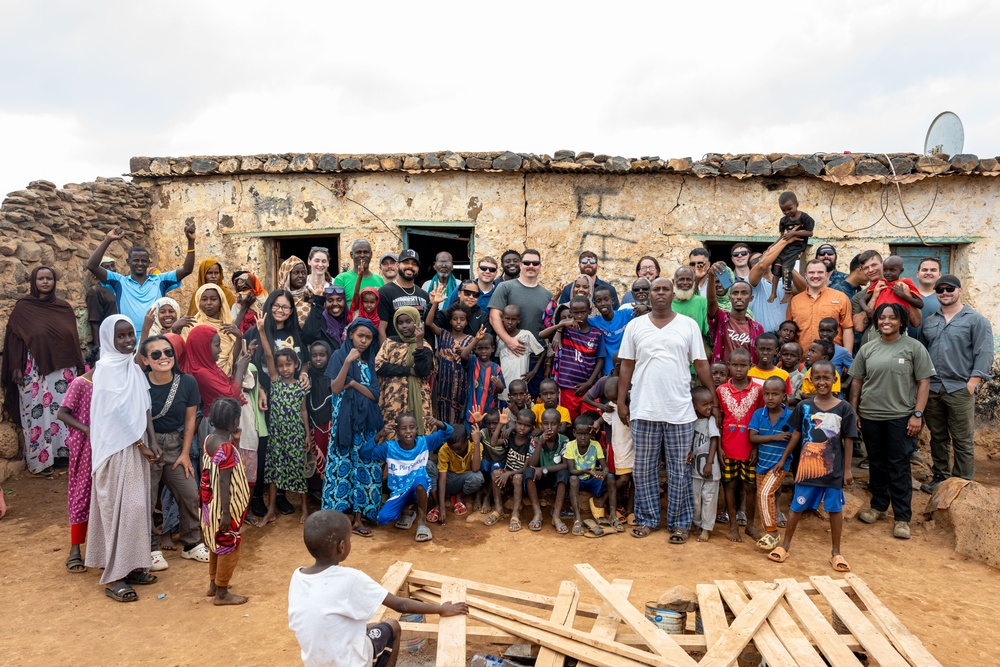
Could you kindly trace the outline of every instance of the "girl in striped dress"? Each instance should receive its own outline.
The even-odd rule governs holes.
[[[210,548],[209,568],[210,584],[207,595],[214,597],[214,605],[236,605],[246,603],[249,598],[229,592],[229,583],[239,559],[241,532],[250,498],[250,491],[240,454],[236,435],[240,429],[241,406],[234,398],[220,396],[212,405],[209,418],[214,430],[205,440],[202,456],[202,470],[200,488],[200,520],[204,543]]]

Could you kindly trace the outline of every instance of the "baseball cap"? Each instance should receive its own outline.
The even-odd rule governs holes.
[[[837,253],[835,248],[832,244],[826,243],[817,247],[816,252],[817,257],[821,252],[825,250],[830,251]]]
[[[382,254],[379,260],[379,264],[383,263],[387,258],[392,260],[398,262],[398,258],[396,254],[391,252],[387,252]]]
[[[935,288],[942,285],[948,285],[953,286],[957,288],[961,288],[962,284],[960,280],[953,274],[946,274],[941,276],[935,284]]]
[[[398,259],[399,263],[409,259],[415,260],[420,265],[420,260],[419,256],[417,252],[411,249],[406,249],[400,253]]]

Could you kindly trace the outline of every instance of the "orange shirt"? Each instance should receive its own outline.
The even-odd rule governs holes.
[[[837,345],[843,345],[842,330],[853,327],[851,304],[850,300],[844,293],[826,286],[814,297],[807,291],[796,294],[787,305],[786,318],[795,322],[800,330],[798,342],[804,351],[818,336],[818,324],[823,319],[829,317],[837,320],[841,328],[834,341]]]

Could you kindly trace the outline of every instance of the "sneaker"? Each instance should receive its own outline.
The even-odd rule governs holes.
[[[858,465],[859,468],[867,470],[870,469],[870,463],[868,459],[866,458],[861,461]]]
[[[164,557],[161,551],[151,551],[152,565],[148,568],[152,572],[156,572],[165,570],[169,568],[169,564]]]
[[[903,521],[896,521],[894,525],[893,536],[899,539],[911,539],[911,534],[909,523]]]
[[[947,478],[941,476],[935,475],[930,482],[921,485],[920,490],[924,493],[931,495],[934,493],[938,485]]]
[[[284,515],[289,515],[295,512],[295,508],[287,499],[285,495],[277,495],[276,500],[276,508],[278,512]]]
[[[199,562],[208,563],[210,559],[209,551],[203,543],[201,543],[190,549],[182,549],[181,554],[181,558],[195,560]]]
[[[861,521],[868,524],[872,524],[879,520],[885,519],[888,516],[886,511],[880,511],[873,508],[868,508],[858,513],[857,518]]]

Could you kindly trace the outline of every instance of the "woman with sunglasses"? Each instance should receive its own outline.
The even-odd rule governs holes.
[[[201,540],[198,512],[198,483],[190,455],[197,413],[201,398],[197,382],[193,377],[180,371],[173,346],[166,337],[157,335],[143,341],[139,351],[141,359],[147,370],[154,433],[162,454],[161,458],[150,465],[150,505],[155,508],[161,480],[176,501],[179,511],[179,538],[183,546],[182,557],[204,563],[209,561],[209,552]],[[159,530],[154,525],[151,536],[152,571],[166,570],[168,566],[161,550]]]

